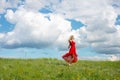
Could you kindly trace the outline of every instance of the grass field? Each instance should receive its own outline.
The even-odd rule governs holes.
[[[70,66],[67,65],[64,61],[55,59],[27,59],[29,60],[21,59],[4,59],[0,58],[0,80],[120,80],[120,61],[113,62],[107,61],[85,61],[81,60],[74,64]]]

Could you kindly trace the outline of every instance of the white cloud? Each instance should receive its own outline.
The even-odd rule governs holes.
[[[0,34],[0,39],[2,39],[5,35],[1,33]]]
[[[25,2],[25,6],[24,7],[29,10],[36,11],[37,11],[43,7],[44,7],[44,4],[41,4],[44,2],[41,0],[34,0],[36,1],[30,0],[26,0]]]
[[[86,0],[82,1],[78,0],[76,4],[76,2],[68,1],[66,0],[62,2],[62,6],[60,3],[60,8],[59,10],[55,10],[56,13],[66,14],[65,17],[67,18],[71,18],[75,19],[80,20],[88,26],[86,27],[85,28],[85,32],[82,33],[87,36],[86,37],[85,39],[84,37],[84,41],[85,41],[89,42],[95,51],[100,53],[111,54],[116,54],[120,53],[120,45],[119,40],[120,38],[119,33],[120,31],[115,24],[116,19],[118,14],[116,13],[114,8],[110,4],[108,0],[105,1],[101,0],[103,1],[93,0],[88,0],[90,1]],[[65,8],[64,5],[67,5]],[[93,4],[94,2],[94,6]],[[68,3],[70,4],[67,4]],[[81,34],[81,31],[80,32]]]
[[[7,2],[6,4],[5,0],[0,0],[0,13],[4,12],[5,10],[6,6]]]
[[[117,14],[120,14],[120,0],[111,0],[111,4],[112,4]]]
[[[105,61],[106,60],[111,60],[109,59],[110,57],[105,55],[103,56],[82,56],[81,55],[80,60],[89,60],[98,61],[101,60],[99,61],[103,60]]]
[[[8,17],[6,18],[9,22],[14,23],[15,23],[15,20],[13,19],[14,15],[14,12],[11,10],[7,10],[7,15],[4,17]]]
[[[25,0],[24,4],[24,8],[28,10],[36,12],[42,9],[43,8],[52,9],[49,11],[53,11],[54,10],[50,7],[55,7],[53,6],[59,5],[60,1],[61,0],[34,0],[36,1],[30,0]]]
[[[120,37],[120,30],[119,32],[120,28],[119,30],[120,27],[115,28],[118,30],[114,33],[110,34],[105,34],[106,38],[107,38],[106,41],[98,42],[97,43],[93,42],[92,45],[92,46],[97,52],[109,54],[119,54],[120,52],[120,41],[119,43]]]
[[[116,55],[112,54],[113,55],[108,55],[104,54],[106,55],[93,56],[80,56],[80,58],[78,59],[83,60],[87,60],[100,61],[98,60],[102,61],[100,60],[107,61],[119,61],[120,59],[120,55]]]
[[[5,43],[4,47],[10,46],[17,47],[23,46],[24,47],[32,47],[34,46],[38,48],[45,47],[47,47],[53,44],[54,48],[56,44],[56,46],[61,49],[64,49],[67,45],[67,40],[70,34],[74,34],[76,38],[76,42],[78,47],[84,47],[88,45],[92,45],[91,46],[96,52],[110,54],[116,54],[120,53],[120,45],[119,41],[120,37],[120,26],[116,26],[115,23],[117,17],[119,13],[120,12],[116,12],[116,9],[120,7],[115,8],[112,4],[116,4],[119,5],[117,0],[78,0],[74,1],[66,0],[62,0],[61,2],[58,0],[48,0],[50,1],[44,0],[36,0],[34,1],[30,0],[26,0],[23,6],[19,6],[18,10],[15,13],[11,10],[7,10],[6,19],[10,22],[16,25],[13,31],[6,34],[6,36],[4,42]],[[65,20],[67,19],[74,19],[81,22],[85,24],[86,26],[76,30],[70,30],[72,29],[69,21]],[[41,8],[46,7],[46,6],[53,12],[50,14],[42,14],[38,12]],[[4,5],[3,7],[0,9],[4,9]],[[46,16],[50,18],[51,19],[46,18]],[[5,3],[3,0],[3,4]],[[17,2],[15,1],[15,3],[19,3]]]
[[[18,4],[22,4],[23,2],[20,0],[0,0],[0,13],[5,13],[7,8],[17,8],[18,6]]]
[[[23,10],[19,10],[14,13],[11,11],[8,11],[8,14],[7,13],[6,18],[8,18],[8,20],[15,22],[16,22],[16,24],[15,28],[12,32],[8,32],[11,34],[8,34],[8,41],[6,41],[7,45],[6,43],[7,47],[9,45],[8,43],[12,44],[13,46],[13,43],[19,46],[19,45],[24,47],[28,46],[26,47],[31,46],[31,47],[35,45],[37,46],[35,47],[41,47],[49,44],[55,41],[58,36],[60,33],[60,29],[57,28],[60,26],[55,23],[59,23],[56,21],[60,20],[61,21],[58,15],[58,17],[55,17],[59,19],[55,21],[57,22],[53,22],[52,20],[50,21],[46,18],[45,18],[43,14],[31,12],[28,12],[22,9]],[[65,25],[65,26],[69,26],[69,23],[65,23],[63,19],[63,21],[61,23]],[[14,15],[13,16],[13,17],[10,16]],[[10,15],[9,12],[11,13]],[[56,27],[57,25],[58,27]]]
[[[30,11],[27,10],[22,7],[21,7],[15,12],[14,12],[11,10],[7,10],[7,12],[5,16],[8,21],[16,25],[13,31],[6,33],[4,38],[3,42],[1,40],[1,43],[4,43],[5,44],[1,46],[7,48],[25,47],[30,47],[41,48],[48,47],[50,46],[55,47],[59,49],[63,49],[63,46],[67,46],[68,38],[71,35],[69,34],[74,34],[77,40],[77,43],[82,44],[79,39],[79,30],[77,31],[71,30],[71,25],[69,21],[65,20],[63,16],[58,14],[42,14],[38,12],[34,12]],[[46,18],[46,16],[50,18],[51,19]]]

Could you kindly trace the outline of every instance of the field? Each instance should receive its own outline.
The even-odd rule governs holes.
[[[70,66],[67,65],[64,61],[55,59],[22,59],[4,59],[0,58],[0,80],[120,80],[120,61],[111,62],[109,61],[88,61],[80,60],[76,63]]]

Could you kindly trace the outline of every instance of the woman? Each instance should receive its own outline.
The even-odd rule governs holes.
[[[74,40],[74,36],[72,35],[71,35],[68,41],[69,43],[69,47],[68,45],[69,50],[70,51],[62,56],[62,57],[65,61],[69,63],[69,65],[73,63],[77,62],[78,58],[77,57],[76,49]]]

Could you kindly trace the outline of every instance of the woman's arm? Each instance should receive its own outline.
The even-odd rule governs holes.
[[[70,44],[71,40],[70,39],[69,41],[68,50],[71,46]]]
[[[70,48],[70,44],[69,42],[68,49]]]

